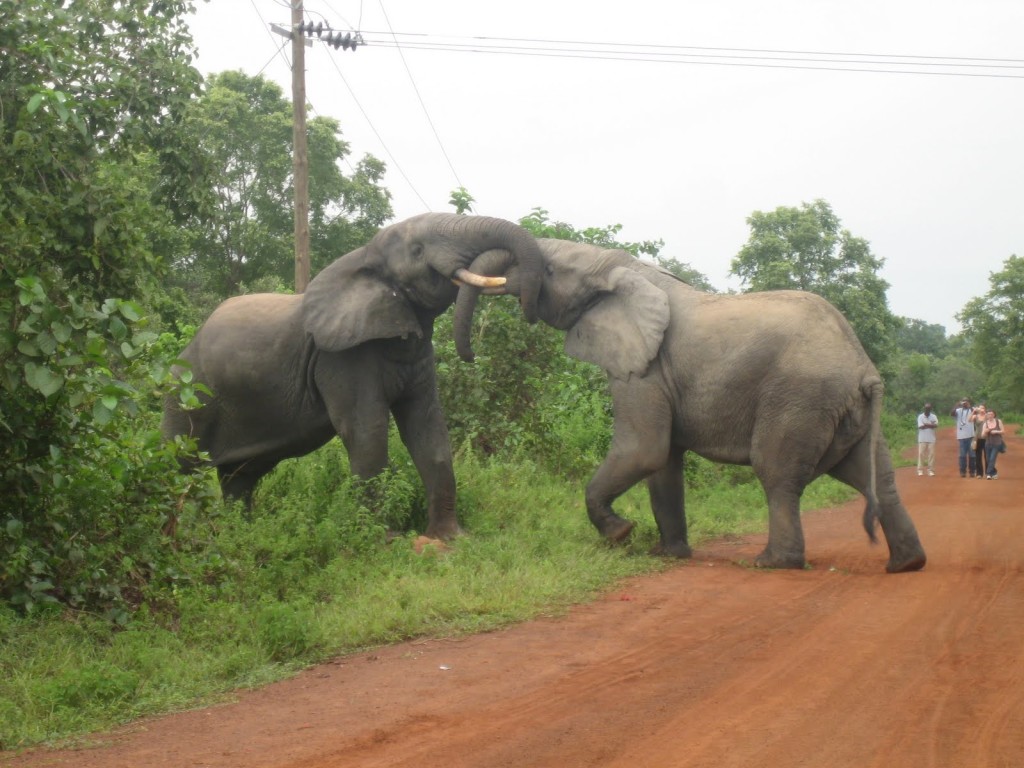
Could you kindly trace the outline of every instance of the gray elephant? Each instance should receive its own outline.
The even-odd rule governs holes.
[[[701,293],[669,273],[620,251],[559,240],[540,240],[545,270],[537,307],[541,320],[566,333],[565,350],[570,356],[599,365],[608,373],[614,413],[612,448],[586,488],[586,507],[591,521],[607,539],[618,541],[628,536],[634,525],[613,512],[612,501],[645,477],[660,535],[659,553],[690,557],[684,503],[683,466],[687,450],[715,461],[752,466],[766,493],[769,509],[768,543],[755,562],[762,567],[797,568],[805,566],[805,547],[799,508],[801,493],[813,479],[827,473],[856,489],[868,499],[863,523],[872,542],[877,519],[890,549],[888,572],[915,571],[925,566],[926,557],[913,524],[897,493],[890,456],[880,429],[883,382],[845,318],[830,303],[811,293],[785,291],[730,295]],[[490,293],[518,292],[517,269],[501,251],[484,254],[470,267],[477,273],[508,276],[506,287],[485,290]],[[479,289],[463,289],[456,307],[457,348],[462,356],[471,359],[468,330]]]
[[[364,479],[380,473],[388,463],[389,411],[424,483],[428,505],[428,537],[451,538],[459,531],[455,510],[455,482],[449,436],[438,396],[432,340],[433,320],[455,301],[459,285],[468,281],[494,285],[504,280],[483,281],[465,269],[478,254],[492,248],[504,248],[527,278],[520,302],[527,320],[535,321],[541,262],[537,242],[528,232],[512,222],[494,218],[425,213],[380,230],[367,245],[337,259],[314,278],[303,295],[253,294],[228,299],[214,311],[180,356],[191,365],[193,380],[205,384],[214,393],[196,410],[183,410],[173,399],[166,402],[162,428],[164,436],[192,435],[217,469],[223,494],[249,502],[258,480],[284,459],[307,454],[339,434],[347,450],[353,472]]]

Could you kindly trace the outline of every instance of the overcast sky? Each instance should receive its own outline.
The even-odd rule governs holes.
[[[623,241],[664,240],[663,255],[691,264],[720,289],[740,287],[728,274],[732,259],[749,237],[749,214],[825,199],[851,234],[869,241],[872,252],[884,260],[890,307],[895,313],[960,330],[954,316],[970,298],[987,293],[990,275],[1011,255],[1024,255],[1024,7],[1022,0],[635,0],[525,0],[500,4],[481,0],[304,0],[308,19],[361,33],[368,44],[354,52],[316,43],[305,51],[310,114],[338,118],[355,160],[368,153],[386,161],[396,220],[427,211],[451,211],[450,192],[464,185],[476,200],[473,212],[516,220],[537,207],[578,228],[621,224]],[[237,69],[274,79],[291,99],[290,43],[270,31],[270,23],[288,24],[291,12],[282,0],[216,0],[201,4],[191,25],[203,73]]]

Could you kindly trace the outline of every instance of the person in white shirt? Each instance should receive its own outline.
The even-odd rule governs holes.
[[[976,468],[974,452],[971,448],[971,442],[974,438],[974,424],[971,418],[973,412],[970,400],[965,397],[953,408],[950,415],[956,420],[956,433],[959,445],[958,458],[960,477],[967,477],[969,471],[970,477],[974,477],[976,473]]]
[[[918,476],[922,476],[926,468],[929,476],[935,476],[934,468],[936,439],[936,431],[938,424],[937,415],[932,412],[932,407],[931,403],[925,403],[923,412],[917,416],[918,434],[918,449],[917,472]]]

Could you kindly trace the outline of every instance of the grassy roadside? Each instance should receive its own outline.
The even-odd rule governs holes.
[[[212,526],[185,532],[183,567],[194,575],[154,591],[125,628],[88,614],[51,613],[24,619],[0,609],[0,748],[9,749],[74,738],[146,715],[189,708],[224,699],[236,689],[266,684],[326,658],[415,637],[448,636],[484,631],[540,615],[557,614],[610,588],[621,578],[671,567],[671,563],[645,554],[658,538],[643,487],[635,488],[618,502],[618,512],[639,524],[628,547],[605,546],[590,526],[583,508],[581,483],[550,475],[528,462],[484,463],[468,458],[459,461],[460,512],[467,534],[444,556],[414,554],[410,535],[386,541],[379,517],[352,503],[345,486],[317,487],[323,464],[340,459],[330,452],[304,459],[311,467],[273,478],[268,493],[280,493],[274,514],[247,518],[231,508]],[[704,469],[715,477],[687,494],[693,543],[726,534],[763,530],[766,519],[764,496],[745,468]],[[805,492],[804,509],[830,505],[851,497],[850,490],[826,477]],[[409,503],[404,493],[415,495],[415,477],[391,477],[398,498],[383,497],[381,510]]]

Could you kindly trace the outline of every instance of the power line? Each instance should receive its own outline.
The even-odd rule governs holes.
[[[459,53],[476,53],[635,62],[813,70],[898,74],[1024,79],[1024,60],[974,57],[924,56],[900,54],[867,54],[863,53],[654,45],[650,44],[593,42],[521,38],[457,37],[431,38],[427,34],[407,33],[384,33],[367,31],[365,35],[381,34],[385,37],[367,42],[381,47]]]
[[[464,185],[459,177],[439,135],[414,78],[402,51],[402,46],[398,45],[396,40],[396,47],[402,60],[402,62],[421,107],[437,143],[454,177],[460,188],[464,188]],[[385,20],[390,28],[390,21],[385,10],[382,1],[380,4],[381,11],[384,15]]]
[[[402,167],[395,158],[387,144],[362,106],[352,88],[347,81],[337,63],[332,56],[332,63],[339,77],[347,89],[353,101],[366,121],[371,130],[380,142],[385,154],[392,160],[392,166],[406,182],[411,190],[428,211],[430,207],[421,195]]]

